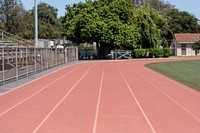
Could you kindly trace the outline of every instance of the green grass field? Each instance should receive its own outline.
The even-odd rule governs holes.
[[[183,61],[179,62],[175,62],[159,63],[155,63],[146,65],[147,67],[164,75],[175,80],[192,88],[196,90],[200,91],[200,61]]]

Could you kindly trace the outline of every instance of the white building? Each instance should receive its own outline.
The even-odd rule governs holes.
[[[196,55],[194,50],[192,48],[192,44],[193,44],[198,41],[200,41],[200,34],[186,33],[182,33],[180,34],[174,34],[173,42],[172,43],[171,48],[171,52],[173,56],[194,56]],[[197,55],[200,55],[200,51],[197,51]]]

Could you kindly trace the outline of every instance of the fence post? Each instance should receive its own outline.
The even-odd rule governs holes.
[[[52,57],[52,68],[54,65],[54,54],[53,49],[51,49]]]
[[[5,71],[4,73],[5,69],[5,65],[4,67],[5,63],[5,59],[4,52],[4,47],[2,47],[2,70],[3,74],[2,72],[3,76],[2,74],[3,78],[2,76],[3,82],[4,85],[5,83]]]
[[[18,80],[18,47],[16,47],[16,57],[15,55],[16,59],[16,80]]]
[[[37,73],[37,64],[36,66],[37,60],[36,62],[37,58],[36,60],[37,56],[36,53],[37,55],[36,50],[36,48],[34,48],[34,59],[35,65],[34,63],[35,67],[34,65],[35,69],[35,73]]]
[[[77,46],[76,49],[76,60],[78,60],[78,54],[79,56],[78,48]]]
[[[48,49],[47,47],[46,50],[46,64],[47,66],[46,66],[48,70]]]
[[[26,74],[28,77],[28,50],[26,45]]]
[[[43,48],[41,48],[40,50],[40,54],[41,64],[42,69],[41,67],[41,71],[43,71]]]
[[[68,48],[66,46],[65,51],[65,63],[69,62],[68,61],[68,52],[67,54]]]
[[[2,41],[4,38],[4,34],[2,30]]]

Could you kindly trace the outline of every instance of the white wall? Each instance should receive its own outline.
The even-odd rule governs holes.
[[[192,44],[186,44],[186,55],[182,55],[181,52],[181,44],[178,44],[177,42],[177,56],[195,56],[195,52],[196,51],[192,50]]]

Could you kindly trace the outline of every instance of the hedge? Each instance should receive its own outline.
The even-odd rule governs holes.
[[[163,57],[169,57],[170,55],[170,48],[163,48]]]
[[[147,57],[151,58],[155,58],[154,57],[156,58],[163,57],[169,57],[170,55],[170,48],[156,49],[151,48],[149,49],[135,49],[134,52],[134,57],[139,58]]]
[[[146,52],[145,49],[135,49],[134,52],[134,56],[137,58],[141,58],[145,57]]]

